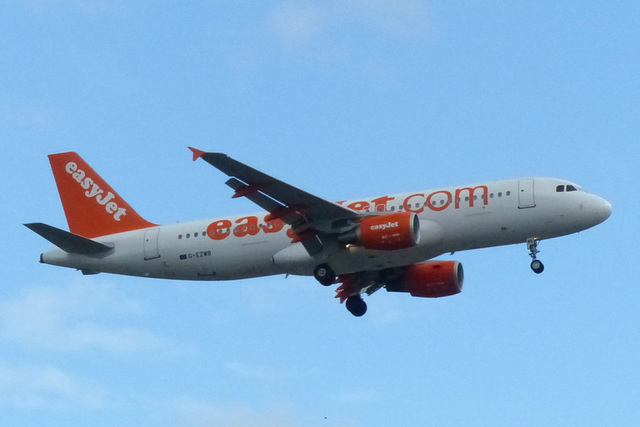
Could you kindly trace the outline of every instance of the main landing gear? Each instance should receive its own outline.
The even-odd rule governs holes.
[[[362,287],[357,285],[354,289],[354,281],[349,281],[341,280],[344,284],[338,288],[338,296],[341,302],[345,301],[346,307],[351,314],[357,317],[363,316],[367,310],[367,305],[359,293]],[[333,269],[328,264],[324,263],[315,267],[314,272],[314,276],[318,282],[325,286],[328,286],[336,282],[337,277]]]
[[[323,263],[315,267],[314,272],[314,276],[318,282],[319,282],[324,286],[328,286],[334,283],[336,276],[335,272],[331,268],[328,264]]]
[[[526,242],[527,243],[527,247],[529,251],[529,255],[532,257],[532,261],[530,265],[534,273],[539,274],[543,272],[544,266],[542,262],[538,260],[536,255],[540,252],[537,247],[539,240],[532,238],[528,238]]]
[[[359,294],[357,295],[353,295],[347,298],[346,303],[346,307],[351,314],[357,317],[361,317],[365,314],[367,310],[367,306],[366,304]]]

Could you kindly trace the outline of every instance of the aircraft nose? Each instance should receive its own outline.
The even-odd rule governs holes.
[[[603,198],[598,197],[598,201],[597,206],[595,210],[595,214],[599,224],[609,218],[612,212],[612,205],[608,201]]]
[[[612,206],[609,202],[604,199],[603,200],[604,204],[602,209],[603,221],[607,219],[611,215],[612,211]]]

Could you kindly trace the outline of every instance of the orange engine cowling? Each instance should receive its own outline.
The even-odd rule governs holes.
[[[438,261],[413,265],[406,267],[404,275],[397,280],[387,284],[386,289],[391,292],[407,292],[416,297],[423,297],[430,298],[443,297],[457,294],[461,291],[463,286],[464,275],[462,264],[457,261]]]
[[[420,234],[419,233],[420,223],[416,214],[408,212],[400,212],[392,214],[377,216],[366,217],[362,219],[355,235],[355,243],[359,244],[367,249],[382,250],[395,250],[408,248],[414,246],[418,243]]]

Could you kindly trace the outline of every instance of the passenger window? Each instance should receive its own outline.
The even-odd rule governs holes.
[[[198,237],[198,232],[196,232],[195,234],[194,232],[194,237]]]
[[[498,192],[498,197],[502,197],[502,192]]]
[[[510,191],[507,191],[506,194],[506,196],[510,196]]]
[[[186,238],[190,238],[190,234],[188,234],[190,233],[186,234]]]
[[[183,239],[181,238],[183,237],[181,233],[178,237],[178,239]]]

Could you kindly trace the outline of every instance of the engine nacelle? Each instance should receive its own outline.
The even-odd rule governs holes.
[[[415,213],[405,212],[398,212],[398,213],[376,216],[364,217],[355,231],[342,236],[339,239],[345,243],[351,243],[360,245],[367,249],[378,250],[393,250],[409,248],[416,245],[419,241],[420,235],[419,231],[420,227],[420,221]]]
[[[416,297],[423,297],[430,298],[443,297],[457,294],[461,291],[463,286],[464,274],[462,264],[457,261],[436,261],[413,265],[406,267],[403,276],[397,280],[387,284],[386,289],[391,292],[407,292]]]

